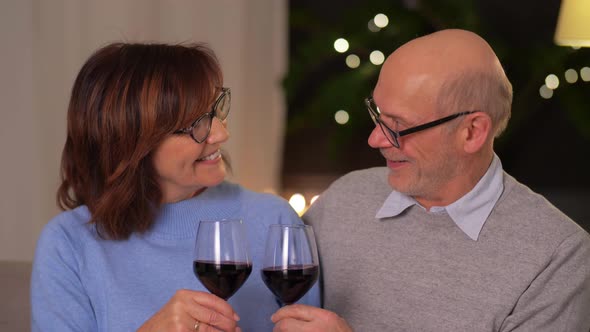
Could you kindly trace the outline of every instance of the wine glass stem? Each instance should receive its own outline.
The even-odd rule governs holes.
[[[286,304],[281,301],[277,298],[275,296],[275,300],[279,307],[280,308],[284,307]]]

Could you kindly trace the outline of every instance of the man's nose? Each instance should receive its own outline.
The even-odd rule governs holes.
[[[392,147],[392,145],[387,138],[381,129],[379,125],[376,125],[370,134],[368,138],[368,145],[373,148],[378,149]]]

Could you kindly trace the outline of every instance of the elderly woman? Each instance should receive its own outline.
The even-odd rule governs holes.
[[[255,193],[224,180],[229,166],[220,149],[229,136],[226,125],[230,106],[231,89],[223,87],[222,73],[213,52],[203,45],[111,44],[96,51],[82,67],[73,86],[68,113],[67,138],[63,152],[61,169],[62,179],[57,195],[59,205],[65,210],[48,223],[38,240],[32,276],[32,331],[218,331],[271,331],[273,326],[270,317],[279,307],[272,294],[264,285],[258,272],[253,273],[238,292],[228,302],[208,292],[197,280],[192,271],[194,241],[200,220],[242,219],[248,230],[253,267],[260,268],[267,225],[275,223],[302,223],[298,217],[284,200],[271,195]],[[319,305],[317,286],[304,299],[308,304]]]

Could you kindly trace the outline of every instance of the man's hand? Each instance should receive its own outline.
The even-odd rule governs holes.
[[[352,332],[352,330],[346,321],[333,312],[327,310],[305,305],[297,304],[285,306],[272,315],[271,319],[275,325],[273,332],[286,332],[290,331],[305,332]]]

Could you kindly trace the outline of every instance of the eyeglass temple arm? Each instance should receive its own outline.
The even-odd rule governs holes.
[[[411,128],[398,132],[399,137],[407,135],[415,132],[424,130],[433,127],[437,126],[441,124],[452,120],[460,116],[461,116],[473,113],[478,111],[465,111],[467,112],[462,112],[451,115],[431,122]]]

